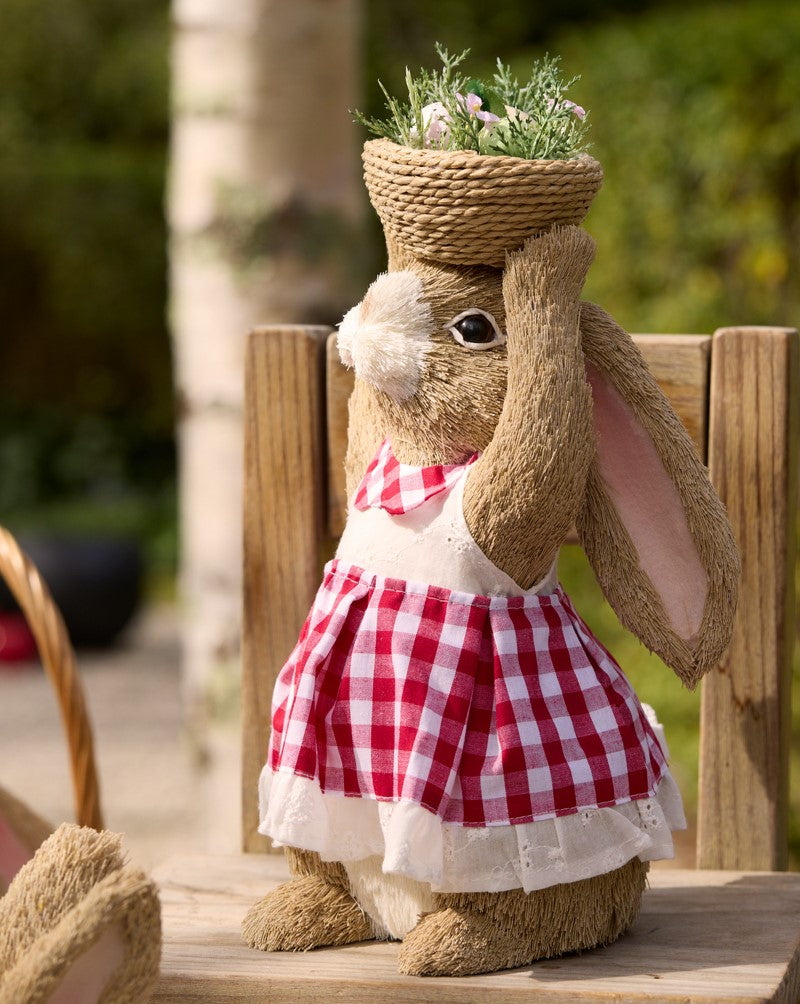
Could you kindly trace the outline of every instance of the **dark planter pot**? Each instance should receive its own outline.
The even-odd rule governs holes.
[[[140,605],[142,586],[142,561],[139,546],[131,540],[109,537],[76,537],[39,534],[19,534],[18,543],[36,565],[62,614],[73,644],[77,647],[105,647],[111,645],[130,621]],[[0,591],[0,610],[14,610],[18,608],[4,582]]]

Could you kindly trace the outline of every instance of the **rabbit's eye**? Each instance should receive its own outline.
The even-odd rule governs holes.
[[[474,314],[464,318],[455,326],[465,342],[486,343],[494,340],[495,336],[495,331],[490,321],[484,315]]]
[[[505,339],[492,315],[478,308],[472,308],[456,316],[447,326],[456,341],[467,348],[483,350],[491,348],[504,343]]]

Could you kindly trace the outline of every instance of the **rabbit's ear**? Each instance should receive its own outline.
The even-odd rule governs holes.
[[[33,855],[36,850],[52,831],[52,827],[20,801],[0,786],[0,892],[9,885],[16,873]]]
[[[722,654],[731,634],[739,560],[724,510],[687,433],[657,385],[630,337],[597,307],[587,304],[582,306],[581,325],[588,380],[592,390],[596,453],[588,478],[586,499],[577,522],[582,542],[606,596],[623,623],[666,661],[691,687]]]
[[[32,856],[32,850],[25,845],[16,832],[12,829],[7,820],[0,816],[0,893],[5,891],[18,871]]]
[[[592,391],[596,452],[594,473],[600,484],[604,504],[587,513],[589,519],[597,519],[605,508],[612,507],[619,521],[626,531],[635,550],[638,564],[654,588],[677,635],[687,642],[694,639],[700,627],[708,585],[708,578],[687,523],[686,514],[677,488],[664,465],[652,439],[629,403],[625,401],[606,373],[587,363],[587,375]]]

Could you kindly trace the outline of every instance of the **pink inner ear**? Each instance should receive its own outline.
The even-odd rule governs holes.
[[[637,419],[633,410],[603,373],[587,362],[587,375],[592,389],[598,468],[609,496],[636,548],[640,565],[661,598],[671,624],[677,635],[689,643],[694,640],[701,624],[708,586],[708,578],[689,530],[679,494],[663,465],[650,436]]]
[[[32,851],[25,846],[8,824],[5,818],[0,814],[0,876],[7,887],[19,870],[32,856]]]
[[[97,941],[75,960],[65,974],[59,985],[47,999],[47,1004],[96,1004],[112,975],[122,962],[125,956],[125,943],[120,923],[116,923],[101,934]]]

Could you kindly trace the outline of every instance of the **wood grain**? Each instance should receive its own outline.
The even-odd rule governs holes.
[[[353,370],[347,368],[341,363],[338,352],[335,333],[331,333],[327,341],[326,378],[327,449],[328,453],[328,527],[330,536],[338,538],[344,530],[347,510],[347,500],[345,472],[345,458],[347,446],[348,412],[348,401],[353,389],[355,377]]]
[[[275,676],[293,648],[320,580],[320,555],[325,535],[324,522],[325,451],[323,437],[324,351],[329,327],[285,327],[254,330],[247,345],[245,401],[245,440],[242,723],[243,737],[242,800],[243,805],[243,850],[266,850],[268,842],[257,833],[257,780],[267,752],[271,699]]]
[[[152,1002],[317,1002],[334,1000],[352,1002],[416,1002],[599,1001],[698,1004],[773,1001],[789,1004],[800,999],[800,875],[667,870],[651,872],[651,888],[644,894],[642,914],[630,934],[609,947],[516,970],[478,977],[423,979],[399,976],[396,971],[397,943],[370,943],[298,954],[265,954],[246,948],[240,940],[239,926],[248,907],[287,876],[285,862],[273,856],[246,855],[227,857],[177,858],[155,875],[160,885],[165,939],[161,977]]]
[[[638,334],[632,336],[660,387],[687,429],[702,458],[706,461],[709,367],[712,338],[706,335],[668,335]]]
[[[726,328],[714,335],[711,370],[710,461],[711,476],[727,508],[742,557],[742,575],[733,641],[722,664],[705,679],[702,696],[698,860],[701,867],[778,869],[787,867],[788,750],[790,723],[791,656],[793,646],[794,580],[798,437],[798,335],[793,329]]]

